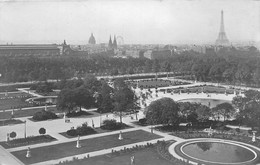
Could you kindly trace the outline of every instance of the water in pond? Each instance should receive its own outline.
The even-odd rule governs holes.
[[[218,142],[195,142],[185,145],[183,148],[183,152],[189,156],[195,158],[208,161],[222,163],[232,163],[245,162],[253,159],[255,156],[253,152],[243,147],[231,144]]]
[[[226,102],[231,103],[231,101],[216,99],[197,98],[193,98],[191,99],[183,99],[178,101],[181,102],[191,102],[202,103],[200,104],[205,105],[211,108],[215,107],[219,104],[225,103]]]

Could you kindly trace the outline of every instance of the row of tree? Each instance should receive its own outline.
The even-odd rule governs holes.
[[[67,81],[64,85],[61,91],[58,96],[57,104],[57,108],[63,111],[70,112],[77,110],[81,111],[82,107],[87,108],[96,107],[100,113],[110,112],[114,112],[120,116],[120,120],[122,123],[122,118],[126,112],[133,111],[138,109],[138,105],[137,98],[134,91],[125,83],[123,79],[119,79],[115,80],[113,87],[109,86],[106,81],[102,81],[97,80],[95,76],[89,75],[83,79],[73,80]]]
[[[260,127],[260,109],[259,111],[260,103],[260,92],[258,91],[250,90],[245,92],[245,97],[237,96],[233,98],[232,104],[228,103],[224,103],[220,104],[215,107],[210,109],[209,107],[196,103],[191,103],[187,102],[181,103],[176,102],[170,98],[163,98],[152,102],[146,109],[146,118],[148,123],[151,124],[179,125],[182,122],[192,122],[190,123],[199,122],[204,122],[210,119],[217,121],[223,120],[224,122],[230,119],[237,120],[240,125],[243,124],[252,127]]]
[[[223,119],[224,119],[225,122],[228,118],[229,119],[235,115],[236,111],[230,103],[222,103],[211,109],[207,106],[198,103],[182,102],[175,102],[173,99],[169,98],[163,98],[153,102],[147,107],[146,112],[146,117],[149,124],[159,124],[174,125],[178,125],[182,122],[187,122],[191,123],[198,122],[205,122],[209,120],[211,118],[215,121],[219,121]]]
[[[213,55],[197,53],[192,51],[187,51],[172,56],[165,59],[153,59],[153,60],[145,58],[129,58],[125,59],[121,58],[114,58],[105,54],[92,56],[88,58],[72,57],[56,57],[46,58],[34,57],[12,58],[4,57],[0,59],[0,65],[1,81],[10,82],[27,81],[36,80],[43,81],[47,79],[57,79],[55,80],[68,79],[74,77],[82,78],[86,73],[90,73],[100,75],[108,75],[129,74],[154,72],[156,73],[161,71],[166,72],[179,72],[193,75],[193,79],[208,81],[250,84],[248,85],[260,86],[259,52],[253,48],[246,50],[241,50],[233,48],[227,49],[222,48]]]

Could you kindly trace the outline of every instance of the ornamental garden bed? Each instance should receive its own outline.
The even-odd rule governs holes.
[[[11,140],[8,142],[0,142],[0,146],[1,145],[5,148],[7,149],[10,148],[25,146],[35,144],[50,142],[58,140],[57,139],[49,135],[40,135],[38,136],[30,136],[26,138],[19,138],[12,140]]]
[[[66,157],[85,153],[111,148],[139,142],[152,140],[155,139],[162,138],[161,136],[154,134],[141,130],[135,130],[137,131],[123,132],[122,135],[123,139],[122,140],[118,140],[118,134],[116,134],[105,136],[92,138],[88,139],[80,140],[81,148],[76,148],[76,141],[75,141],[42,147],[34,148],[31,149],[31,153],[32,157],[28,159],[28,158],[25,157],[27,150],[23,150],[12,152],[11,153],[24,163],[26,164],[30,164],[47,161]]]
[[[45,109],[41,107],[32,107],[32,109],[14,109],[14,116],[12,116],[16,118],[23,117],[32,116],[36,113],[35,112]],[[12,111],[6,111],[4,112],[0,112],[0,119],[10,119],[12,115],[11,116]],[[58,111],[56,107],[48,107],[48,111],[49,111],[56,113],[61,111]]]
[[[73,111],[71,112],[66,114],[66,116],[70,118],[84,117],[87,116],[92,115],[94,114],[84,111]]]
[[[1,120],[0,122],[0,126],[2,126],[11,125],[24,123],[25,122],[17,119],[8,119],[6,120]]]
[[[65,132],[59,133],[60,134],[67,138],[74,138],[78,136],[78,135],[83,136],[85,136],[95,134],[99,134],[109,132],[121,130],[127,129],[132,127],[123,123],[119,125],[123,125],[120,127],[113,125],[104,126],[104,125],[99,128],[97,128],[89,127],[87,123],[83,123],[82,126],[76,128],[72,128],[69,130]],[[110,129],[105,129],[108,128]]]

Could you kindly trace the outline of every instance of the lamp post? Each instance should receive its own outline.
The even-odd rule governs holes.
[[[24,127],[24,138],[26,138],[26,121],[25,119],[24,124],[25,124]]]

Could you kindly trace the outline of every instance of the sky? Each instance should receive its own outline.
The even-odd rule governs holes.
[[[228,38],[231,42],[239,42],[260,41],[260,0],[83,0],[74,1],[67,0],[0,0],[0,43],[54,43],[61,43],[65,38],[68,44],[86,44],[92,32],[96,39],[97,43],[107,43],[110,35],[122,36],[126,44],[174,44],[183,43],[193,44],[214,43],[217,38],[220,27],[220,15],[222,9],[224,13],[225,30]]]

